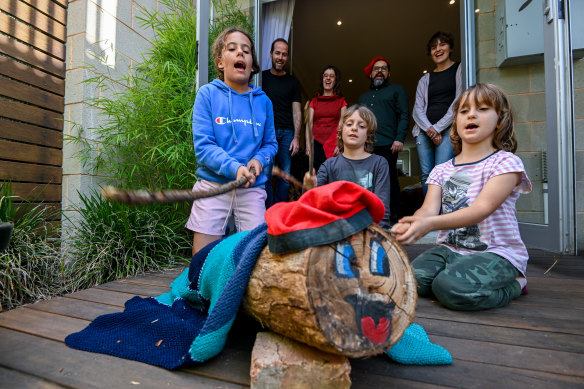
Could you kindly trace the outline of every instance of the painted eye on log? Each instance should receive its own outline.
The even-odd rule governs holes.
[[[354,265],[356,262],[356,257],[354,251],[352,247],[349,243],[345,242],[337,242],[336,246],[335,261],[335,272],[338,277],[348,278],[352,278],[359,277],[358,269]]]
[[[370,243],[371,248],[370,263],[370,268],[371,274],[377,275],[388,276],[390,275],[389,262],[386,251],[378,240],[374,238],[371,238]]]

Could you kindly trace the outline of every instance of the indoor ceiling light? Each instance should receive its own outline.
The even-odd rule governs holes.
[[[452,5],[455,3],[455,0],[450,0],[449,4]]]
[[[475,13],[479,13],[480,9],[476,8],[478,9],[475,9]]]
[[[427,70],[425,70],[424,69],[423,74],[426,74],[427,72]]]
[[[349,79],[348,82],[351,83],[354,81],[351,79]]]
[[[342,21],[340,20],[338,20],[337,23],[338,26],[342,25]]]

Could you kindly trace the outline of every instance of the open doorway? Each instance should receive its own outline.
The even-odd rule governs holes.
[[[400,84],[407,90],[411,114],[414,102],[417,84],[424,71],[432,71],[434,64],[426,53],[426,43],[433,33],[440,30],[449,32],[454,36],[455,46],[453,60],[460,61],[461,55],[460,1],[440,0],[426,0],[411,2],[367,0],[296,0],[291,34],[292,72],[300,80],[305,101],[313,98],[318,88],[320,72],[327,65],[336,65],[342,72],[342,92],[349,105],[356,103],[359,96],[369,88],[369,79],[365,77],[363,70],[375,56],[385,56],[391,63],[391,82]],[[410,131],[406,139],[404,151],[400,153],[398,165],[402,167],[405,176],[400,179],[400,187],[405,187],[419,182],[420,171],[415,143]]]

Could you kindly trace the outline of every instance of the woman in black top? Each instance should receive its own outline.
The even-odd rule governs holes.
[[[462,91],[461,68],[459,62],[455,62],[451,58],[454,46],[454,41],[451,34],[444,32],[436,32],[427,43],[427,52],[436,66],[433,71],[425,74],[420,80],[417,87],[413,116],[415,123],[413,130],[413,134],[416,139],[416,144],[422,173],[421,180],[425,194],[427,190],[426,179],[434,166],[447,161],[453,157],[452,147],[449,136],[453,117],[452,107],[453,103]]]

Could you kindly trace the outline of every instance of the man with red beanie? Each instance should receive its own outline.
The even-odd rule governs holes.
[[[370,89],[359,97],[358,103],[372,110],[377,120],[377,129],[374,153],[384,157],[389,164],[390,182],[390,221],[393,225],[400,218],[398,213],[400,189],[397,173],[397,163],[398,153],[402,151],[406,135],[409,128],[409,116],[408,97],[404,88],[400,84],[389,83],[390,73],[390,63],[385,57],[375,57],[364,70],[365,74],[371,81]]]

